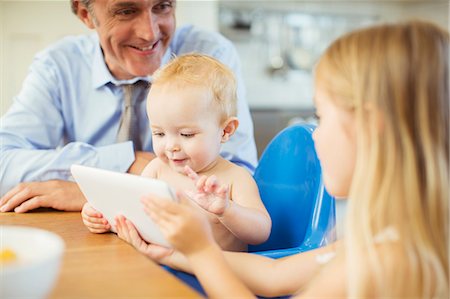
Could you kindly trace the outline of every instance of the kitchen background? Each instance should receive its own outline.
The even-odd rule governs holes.
[[[189,23],[211,30],[217,30],[234,42],[241,57],[244,77],[247,88],[247,97],[255,124],[255,136],[259,154],[276,133],[290,123],[300,120],[311,120],[313,115],[312,96],[313,91],[311,70],[317,58],[332,40],[341,34],[354,28],[382,21],[394,21],[414,17],[429,19],[447,28],[449,24],[449,1],[437,0],[425,0],[381,1],[377,0],[343,1],[330,0],[326,1],[254,1],[250,0],[230,1],[217,0],[203,1],[188,1],[178,0],[177,15],[178,26]],[[0,0],[0,115],[4,114],[10,105],[14,96],[19,90],[35,53],[65,35],[90,32],[70,11],[69,0],[38,1]]]
[[[345,1],[330,0],[326,1],[284,1],[280,0],[262,1],[241,0],[237,1],[212,0],[208,1],[188,1],[178,0],[177,9],[177,24],[181,25],[190,23],[211,30],[219,31],[234,42],[240,55],[247,88],[247,96],[255,126],[255,138],[260,155],[272,137],[285,126],[297,121],[312,121],[313,111],[312,95],[313,91],[311,70],[318,56],[335,37],[351,29],[378,22],[399,20],[415,17],[432,20],[445,28],[449,28],[449,1],[435,0],[412,1],[414,0],[392,1],[387,0]],[[70,11],[69,0],[39,1],[0,0],[0,116],[5,113],[20,88],[34,54],[51,43],[68,34],[80,34],[90,32]],[[342,223],[345,213],[345,201],[337,201],[338,236],[342,233]]]

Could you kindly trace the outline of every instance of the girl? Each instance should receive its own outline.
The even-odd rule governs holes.
[[[169,240],[178,251],[174,253],[143,243],[127,220],[121,222],[120,235],[152,258],[195,273],[210,297],[266,295],[271,296],[298,293],[298,297],[403,298],[449,298],[448,246],[449,176],[449,34],[431,23],[412,21],[404,24],[378,26],[350,33],[335,41],[327,50],[318,63],[315,75],[316,92],[315,101],[320,122],[313,135],[317,152],[322,164],[324,181],[328,191],[334,196],[348,198],[348,214],[345,238],[340,244],[273,261],[253,254],[221,252],[213,240],[207,223],[186,205],[173,203],[156,198],[143,198],[146,211],[160,226]],[[186,195],[179,193],[179,197],[185,201]]]

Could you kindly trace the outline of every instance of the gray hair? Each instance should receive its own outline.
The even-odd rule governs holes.
[[[85,6],[88,10],[88,11],[92,13],[91,8],[93,7],[91,7],[94,0],[79,0],[80,3]],[[78,7],[79,6],[75,5],[75,1],[73,0],[71,0],[71,9],[74,14],[77,15],[77,11]]]

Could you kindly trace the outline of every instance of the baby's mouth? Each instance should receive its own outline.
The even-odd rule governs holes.
[[[182,163],[186,161],[186,159],[172,159],[173,164],[174,163],[178,163],[176,164]]]

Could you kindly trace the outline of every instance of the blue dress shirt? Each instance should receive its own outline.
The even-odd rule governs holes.
[[[0,120],[0,195],[4,194],[20,182],[35,181],[44,181],[54,179],[71,180],[70,166],[75,163],[117,171],[126,172],[135,159],[132,142],[114,144],[123,108],[123,90],[120,85],[140,80],[151,81],[151,77],[137,78],[124,81],[116,80],[109,71],[104,61],[97,34],[82,36],[73,36],[65,38],[36,55],[20,92],[14,99],[14,103],[9,110]],[[257,158],[253,134],[253,126],[245,96],[245,92],[238,55],[232,43],[218,33],[203,31],[187,25],[177,30],[163,59],[162,64],[167,63],[171,56],[192,52],[203,53],[214,57],[230,67],[235,73],[238,84],[238,118],[240,122],[239,128],[232,138],[222,146],[221,155],[225,158],[247,168],[252,172],[256,166]],[[151,133],[145,107],[146,103],[142,100],[140,110],[140,135],[144,150],[152,151]]]

